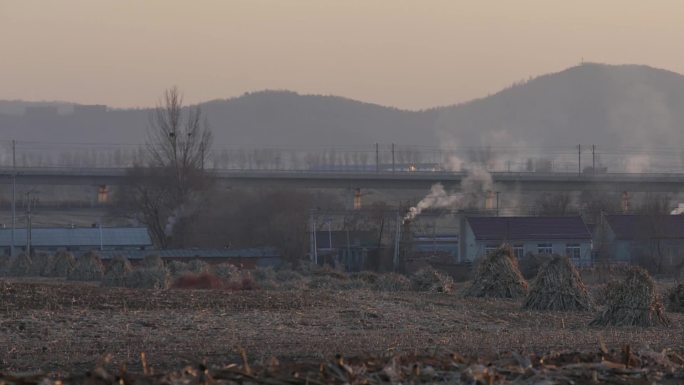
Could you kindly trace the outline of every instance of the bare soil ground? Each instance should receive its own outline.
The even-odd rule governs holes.
[[[333,291],[299,290],[294,291],[142,290],[111,288],[54,280],[0,280],[0,372],[28,372],[75,373],[90,370],[109,354],[114,366],[126,365],[132,371],[141,370],[140,352],[145,352],[148,364],[159,371],[171,370],[202,361],[211,365],[239,361],[239,346],[245,349],[251,363],[265,365],[274,357],[283,362],[318,362],[332,359],[338,352],[346,357],[387,357],[397,354],[433,355],[437,353],[456,352],[466,356],[477,355],[495,356],[504,352],[546,353],[550,351],[581,350],[595,351],[601,340],[609,347],[619,348],[626,344],[651,351],[673,348],[681,354],[684,347],[684,314],[668,313],[672,323],[671,327],[641,328],[593,328],[586,326],[596,313],[537,312],[522,310],[520,301],[465,299],[459,295],[460,287],[452,294],[403,292],[389,293],[360,290]]]

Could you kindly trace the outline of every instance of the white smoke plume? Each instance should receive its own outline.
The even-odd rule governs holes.
[[[435,208],[448,208],[455,210],[465,207],[476,207],[493,187],[493,181],[490,173],[482,167],[477,165],[469,165],[466,169],[467,174],[461,181],[460,187],[461,192],[451,194],[446,192],[443,185],[439,183],[432,185],[430,193],[426,196],[415,206],[410,208],[408,212],[404,218],[404,222],[415,219],[419,215],[426,209]]]
[[[650,162],[651,160],[649,156],[644,154],[637,154],[639,155],[634,155],[627,158],[625,162],[625,170],[629,173],[643,173],[649,171],[650,167]]]
[[[447,208],[459,205],[463,198],[463,196],[459,194],[448,194],[441,183],[437,183],[431,186],[430,193],[426,196],[415,206],[410,208],[403,221],[411,220],[420,215],[423,210],[430,208]]]

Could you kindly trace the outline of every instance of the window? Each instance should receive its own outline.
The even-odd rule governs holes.
[[[524,248],[522,244],[515,244],[517,245],[513,245],[513,250],[514,256],[518,259],[520,259],[524,257]]]
[[[541,243],[537,245],[537,250],[538,254],[552,254],[553,252],[553,247],[551,243]]]
[[[493,253],[497,251],[498,247],[498,245],[491,245],[491,244],[485,246],[485,255],[488,255]]]
[[[571,258],[576,259],[580,259],[581,255],[581,249],[579,244],[567,244],[566,247],[566,255]]]

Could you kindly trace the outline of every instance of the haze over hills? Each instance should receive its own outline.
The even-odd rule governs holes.
[[[493,95],[462,104],[421,111],[408,111],[331,96],[303,95],[288,91],[260,91],[230,99],[210,101],[200,104],[214,132],[216,145],[265,146],[338,146],[371,145],[376,142],[436,146],[470,145],[511,146],[570,146],[578,143],[589,144],[654,148],[684,146],[684,76],[664,70],[635,65],[582,64],[560,72],[541,76],[505,89]],[[37,103],[13,101],[0,103],[0,132],[5,139],[71,142],[144,143],[150,109],[106,110],[102,107],[81,108],[59,102],[59,111],[36,107],[23,114],[24,109]]]

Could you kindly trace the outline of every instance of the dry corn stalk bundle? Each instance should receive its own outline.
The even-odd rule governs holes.
[[[74,267],[76,261],[74,256],[70,252],[64,251],[58,251],[53,257],[49,265],[46,269],[44,273],[46,276],[53,277],[67,277],[68,275]]]
[[[470,287],[468,287],[464,293],[466,297],[512,298],[519,298],[525,296],[529,286],[519,270],[517,261],[509,246],[505,245],[483,258],[480,262],[474,279]]]
[[[431,267],[427,267],[419,270],[411,276],[411,288],[416,291],[439,292],[449,293],[454,291],[454,283],[451,277],[438,271]]]
[[[668,301],[667,305],[669,311],[678,312],[684,313],[684,284],[679,284],[671,289],[668,293]]]
[[[568,257],[554,255],[551,259],[544,263],[540,269],[538,274],[532,283],[523,307],[527,309],[542,310],[583,311],[591,309],[592,305],[587,289],[583,283],[577,270],[572,264]]]
[[[627,277],[623,280],[618,282],[611,282],[608,287],[606,297],[606,308],[589,324],[593,326],[644,326],[669,325],[669,321],[664,312],[664,307],[657,296],[654,281],[644,269],[634,267],[629,270]]]
[[[170,287],[171,281],[171,277],[167,269],[151,268],[143,268],[139,269],[136,269],[125,275],[125,286],[129,288],[150,289],[166,289]]]
[[[143,258],[142,265],[145,268],[151,268],[162,269],[165,267],[163,261],[161,257],[157,255],[148,255]]]
[[[74,267],[67,276],[67,280],[78,281],[101,281],[104,275],[104,266],[98,254],[92,251],[84,254],[77,259]]]
[[[14,276],[27,276],[31,274],[32,268],[32,260],[26,253],[21,253],[10,262],[9,275]]]
[[[46,275],[46,271],[50,264],[52,257],[46,253],[40,252],[35,254],[31,258],[31,265],[29,271],[29,276],[42,276]]]
[[[133,269],[131,264],[126,257],[122,256],[115,256],[111,261],[101,283],[102,286],[106,286],[119,287],[125,286],[126,275],[132,271]]]

